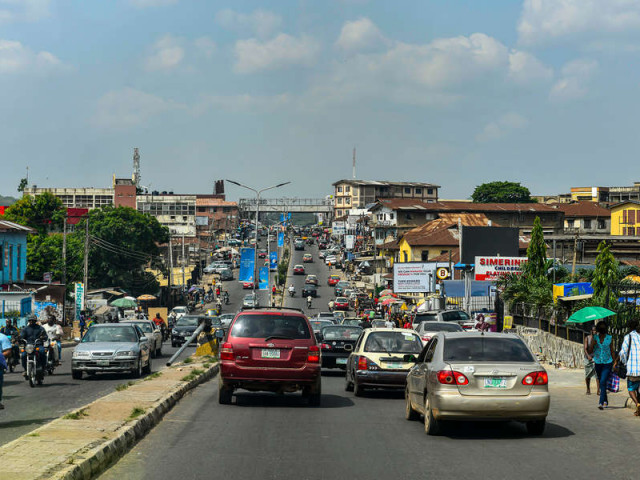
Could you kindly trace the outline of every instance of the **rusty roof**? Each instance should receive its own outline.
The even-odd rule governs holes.
[[[478,203],[462,201],[449,201],[425,202],[419,200],[407,198],[393,198],[391,199],[377,199],[377,205],[371,208],[375,210],[378,205],[387,207],[393,210],[418,210],[436,212],[522,212],[528,211],[542,213],[546,212],[551,213],[559,210],[546,204],[534,203]]]
[[[562,203],[550,205],[565,213],[565,217],[611,217],[611,211],[607,208],[601,206],[594,202],[588,201],[581,201],[583,202],[569,203]]]
[[[423,225],[410,230],[404,234],[403,238],[410,246],[437,245],[458,245],[459,241],[458,220],[464,226],[487,226],[489,222],[488,218],[482,213],[470,213],[450,214],[444,213],[439,218]]]
[[[35,233],[35,231],[29,227],[24,226],[16,223],[5,220],[0,220],[0,232],[4,233],[9,232]]]

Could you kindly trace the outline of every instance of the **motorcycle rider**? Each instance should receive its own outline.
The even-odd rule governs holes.
[[[18,329],[13,325],[13,323],[12,319],[8,319],[6,320],[6,324],[4,327],[0,328],[0,332],[8,337],[16,337],[20,334],[19,333]]]
[[[306,300],[307,300],[307,306],[310,310],[312,302],[312,298],[311,295],[309,295]]]
[[[18,361],[19,355],[18,338],[19,340],[19,331],[13,324],[12,319],[7,319],[4,327],[0,328],[0,333],[5,334],[9,338],[12,345],[10,358],[12,356],[11,362],[16,365]]]
[[[56,323],[56,319],[52,314],[48,318],[47,324],[43,327],[46,332],[48,336],[49,342],[55,342],[57,348],[54,349],[54,361],[56,366],[60,365],[61,353],[61,340],[63,333],[62,327]]]
[[[35,344],[38,339],[44,341],[48,338],[47,333],[43,327],[37,323],[37,316],[33,314],[28,317],[28,325],[21,330],[20,338],[30,344]],[[41,349],[38,356],[38,360],[43,370],[46,368],[46,357],[43,349]],[[23,351],[22,358],[22,365],[25,372],[24,375],[27,378],[26,358],[27,354]]]
[[[7,360],[11,353],[11,343],[6,335],[0,332],[0,410],[4,409],[4,405],[2,403],[3,386],[4,378],[4,372],[8,369]]]
[[[155,312],[157,313],[153,319],[153,323],[157,326],[156,327],[161,330],[163,339],[166,339],[166,325],[164,319],[161,317],[159,312]]]
[[[223,299],[225,304],[229,304],[229,293],[226,291],[224,291],[223,294]]]
[[[288,290],[289,290],[290,295],[293,296],[295,295],[295,288],[293,284],[291,284]]]

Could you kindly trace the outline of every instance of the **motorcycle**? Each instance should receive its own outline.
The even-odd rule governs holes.
[[[21,353],[26,354],[26,367],[25,374],[29,383],[32,388],[36,385],[42,385],[44,377],[44,371],[38,359],[40,353],[40,349],[45,347],[39,338],[34,344],[28,343],[24,339],[21,343]]]
[[[295,289],[289,289],[289,293],[291,297],[294,297],[295,295]]]
[[[7,361],[7,365],[10,372],[14,372],[16,366],[18,366],[20,362],[20,350],[18,345],[17,340],[10,335],[7,336],[11,343],[11,353]]]
[[[307,301],[307,308],[310,309],[311,309],[312,301],[312,300],[308,298]]]
[[[229,296],[228,292],[224,292],[223,296],[224,304],[227,305],[229,304]]]
[[[45,347],[46,357],[46,370],[49,375],[53,375],[54,370],[56,365],[54,349],[57,349],[57,341],[47,341],[47,346]]]

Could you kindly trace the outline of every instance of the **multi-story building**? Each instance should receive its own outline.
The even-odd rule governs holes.
[[[364,208],[379,199],[406,198],[424,202],[434,202],[438,200],[438,192],[439,186],[430,183],[408,182],[373,181],[349,179],[344,179],[333,183],[334,189],[334,218],[339,218],[345,215],[352,208]]]
[[[589,201],[599,203],[604,203],[609,201],[609,187],[595,186],[590,187],[571,187],[571,200],[576,202],[583,201]]]
[[[238,206],[237,202],[226,201],[223,196],[214,194],[212,195],[196,195],[196,219],[197,233],[200,238],[208,240],[210,236],[222,231],[229,231],[236,228],[238,224]]]
[[[611,211],[607,208],[602,207],[594,202],[586,201],[566,204],[566,203],[551,205],[564,213],[564,232],[568,234],[576,233],[579,234],[609,234],[611,230]]]
[[[90,209],[99,208],[114,204],[114,188],[45,188],[34,186],[24,188],[23,196],[37,196],[47,192],[52,194],[60,199],[65,207],[70,208],[85,208]]]
[[[609,187],[609,192],[608,201],[614,204],[623,202],[631,200],[632,201],[640,201],[640,182],[634,182],[634,186],[620,187]]]
[[[34,232],[32,229],[9,221],[0,220],[0,290],[6,290],[10,284],[24,282],[27,265],[27,235]]]
[[[616,236],[640,236],[640,201],[632,200],[628,200],[611,206],[611,235]]]
[[[138,194],[136,198],[136,207],[138,211],[152,215],[163,225],[167,227],[173,236],[183,236],[191,238],[195,238],[196,234],[196,195],[182,195],[165,192],[153,192],[150,194]]]

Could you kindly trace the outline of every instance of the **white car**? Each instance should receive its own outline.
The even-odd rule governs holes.
[[[324,258],[326,266],[327,265],[330,263],[333,265],[337,263],[337,257],[333,255],[330,255]]]
[[[162,349],[163,339],[161,330],[151,321],[147,320],[131,319],[120,323],[127,324],[131,324],[139,327],[147,338],[150,346],[149,350],[152,357],[159,357],[162,353]]]
[[[175,319],[177,320],[183,316],[184,315],[188,313],[187,307],[185,306],[176,306],[171,310],[170,315],[175,313]]]

